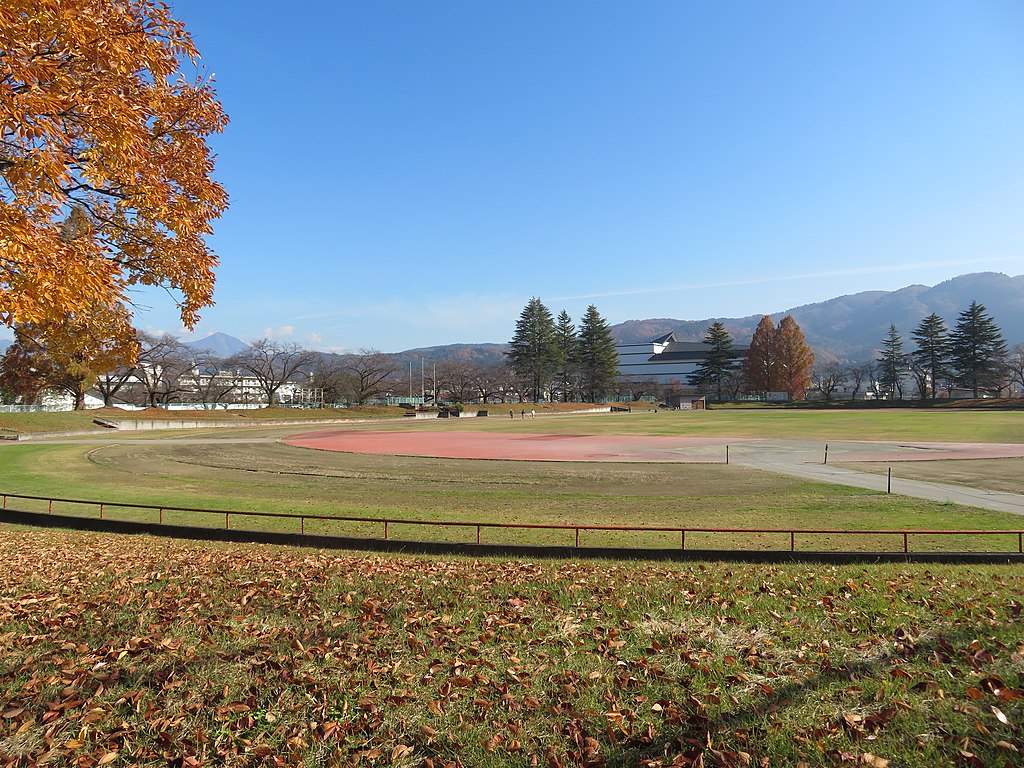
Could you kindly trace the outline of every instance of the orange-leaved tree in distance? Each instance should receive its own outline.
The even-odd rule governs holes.
[[[51,327],[74,315],[77,324],[88,323],[92,307],[128,306],[127,293],[134,285],[163,286],[175,294],[183,324],[193,327],[200,309],[212,303],[216,257],[204,240],[228,203],[224,189],[211,178],[213,158],[205,138],[224,129],[227,119],[208,80],[186,78],[181,68],[195,65],[199,55],[188,33],[163,4],[149,0],[4,0],[0,5],[0,324]],[[118,325],[128,344],[135,340],[130,326]]]
[[[791,399],[800,400],[804,398],[811,383],[811,374],[815,360],[814,353],[807,344],[803,332],[792,316],[788,315],[779,322],[775,336],[776,360],[779,367],[779,384],[781,391],[787,392]]]
[[[782,391],[787,393],[791,399],[803,399],[810,384],[814,358],[813,352],[807,344],[803,333],[792,316],[785,316],[776,327],[769,316],[764,315],[755,330],[744,366],[747,389],[752,392]]]
[[[0,385],[26,402],[33,401],[43,390],[60,390],[71,396],[76,410],[85,408],[85,392],[95,384],[97,377],[120,366],[133,365],[138,355],[138,343],[127,312],[121,304],[102,304],[89,307],[86,311],[68,313],[62,322],[22,323],[15,326],[15,340],[0,363]]]

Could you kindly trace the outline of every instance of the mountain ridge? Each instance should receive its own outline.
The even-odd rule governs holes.
[[[950,329],[955,325],[958,315],[975,300],[984,305],[1001,329],[1009,345],[1024,343],[1024,275],[1013,276],[992,272],[962,274],[933,286],[914,284],[892,291],[868,291],[850,294],[769,314],[774,321],[791,314],[803,330],[810,346],[821,356],[847,361],[867,360],[873,358],[890,325],[895,324],[907,348],[913,346],[909,335],[925,317],[934,312],[941,315]],[[681,341],[701,341],[709,325],[716,321],[722,322],[739,345],[748,342],[763,314],[739,318],[711,318],[697,321],[666,318],[631,320],[612,326],[613,335],[619,343],[639,343],[674,330]]]
[[[895,324],[908,350],[914,345],[909,334],[925,317],[934,312],[943,317],[948,328],[953,328],[959,314],[975,300],[984,305],[999,326],[1009,346],[1024,343],[1024,275],[1010,276],[995,272],[980,272],[960,275],[932,286],[913,284],[892,291],[874,290],[854,293],[769,314],[774,321],[791,314],[801,327],[809,344],[819,357],[854,362],[873,359],[891,324]],[[722,322],[737,344],[747,344],[763,313],[736,318],[718,317],[695,320],[652,318],[629,320],[610,326],[617,343],[642,343],[674,331],[680,341],[702,341],[711,322]],[[388,354],[407,367],[411,362],[414,369],[440,362],[453,362],[489,365],[501,362],[508,347],[507,342],[461,343],[416,348]],[[194,348],[209,350],[222,357],[228,357],[250,345],[222,331],[186,344]],[[8,339],[0,339],[0,355],[13,342]]]

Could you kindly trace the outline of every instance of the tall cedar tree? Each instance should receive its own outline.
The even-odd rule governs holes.
[[[225,127],[227,119],[207,77],[188,78],[187,68],[195,67],[199,54],[183,25],[171,18],[168,6],[155,0],[76,0],[72,2],[5,0],[0,3],[0,301],[0,325],[55,326],[74,316],[76,325],[92,324],[87,334],[104,336],[110,331],[101,315],[90,319],[88,312],[95,307],[120,307],[126,313],[134,285],[161,286],[177,293],[181,321],[191,329],[200,309],[213,303],[215,256],[204,239],[228,203],[224,189],[211,178],[214,158],[205,140]],[[124,345],[134,344],[134,331],[126,324],[117,325]]]
[[[980,390],[999,389],[1004,370],[1004,361],[1007,354],[1007,347],[999,327],[987,312],[986,307],[973,300],[969,308],[960,313],[957,323],[950,335],[950,364],[957,384],[972,390],[974,398],[978,398]]]
[[[780,389],[788,394],[792,400],[802,400],[811,384],[811,374],[814,363],[814,354],[806,342],[803,332],[793,317],[788,315],[780,321],[775,334],[774,344]]]
[[[752,392],[766,392],[778,390],[778,365],[776,360],[775,339],[775,326],[769,315],[764,315],[759,323],[753,335],[748,355],[743,366],[744,375],[748,390]]]
[[[709,348],[706,356],[698,365],[697,369],[689,378],[689,383],[704,392],[713,391],[717,400],[722,401],[726,384],[734,372],[736,365],[733,349],[733,339],[721,322],[715,322],[708,329],[704,342]]]
[[[582,387],[590,402],[596,402],[601,398],[615,391],[618,379],[618,357],[615,343],[611,330],[594,305],[589,305],[581,321],[579,336],[579,361]]]
[[[947,376],[949,345],[948,331],[943,318],[935,313],[926,317],[910,334],[917,348],[911,353],[911,358],[916,366],[924,373],[931,399],[936,399],[939,381]],[[923,398],[927,393],[921,392]]]
[[[907,358],[903,351],[903,341],[895,324],[890,324],[888,332],[881,344],[881,349],[877,359],[879,364],[879,383],[890,400],[903,399],[902,379],[906,366]]]
[[[515,373],[529,381],[530,393],[534,402],[538,402],[558,367],[558,351],[555,335],[555,325],[551,313],[539,298],[533,297],[525,306],[516,325],[514,336],[509,343],[510,350],[507,355]]]
[[[557,385],[563,402],[568,402],[570,398],[575,399],[576,382],[578,378],[579,360],[579,340],[572,319],[563,308],[557,319],[555,330],[556,345],[558,350],[557,371]]]

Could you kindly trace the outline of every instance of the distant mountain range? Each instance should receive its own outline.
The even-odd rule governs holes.
[[[951,328],[960,313],[976,300],[985,306],[1000,327],[1009,345],[1024,343],[1024,275],[1012,277],[999,273],[986,272],[961,275],[934,286],[913,285],[894,291],[866,291],[771,314],[776,321],[788,314],[796,319],[811,346],[819,356],[847,361],[872,360],[891,323],[896,325],[908,349],[913,347],[909,334],[928,314],[938,313]],[[762,314],[738,318],[711,318],[700,320],[661,318],[628,321],[612,326],[613,335],[619,343],[645,342],[674,330],[679,341],[701,341],[712,322],[721,321],[739,344],[748,343]],[[393,355],[406,368],[411,362],[415,369],[444,361],[489,364],[502,362],[508,343],[457,344],[411,349]],[[193,348],[210,350],[219,357],[228,357],[246,348],[248,344],[226,333],[216,333],[187,344]],[[10,340],[0,339],[0,354],[10,345]]]
[[[923,318],[934,312],[942,316],[950,328],[956,323],[958,315],[975,300],[984,305],[999,326],[1009,345],[1024,343],[1024,275],[1010,277],[1000,273],[985,272],[962,275],[934,286],[912,285],[892,292],[871,291],[848,295],[771,314],[775,322],[787,315],[792,315],[803,331],[810,345],[818,355],[846,361],[872,360],[891,323],[896,325],[908,350],[913,346],[910,334]],[[703,339],[709,325],[716,320],[723,323],[739,344],[748,343],[762,314],[741,318],[713,318],[697,321],[688,321],[665,318],[627,321],[612,327],[616,340],[625,343],[646,341],[674,330],[680,341],[698,341]]]

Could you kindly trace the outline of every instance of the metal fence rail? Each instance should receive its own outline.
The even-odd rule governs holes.
[[[574,547],[580,548],[580,533],[600,531],[679,534],[679,550],[686,551],[687,535],[715,533],[736,534],[766,534],[788,537],[788,551],[797,552],[797,536],[826,535],[840,537],[874,535],[892,536],[902,540],[902,551],[910,554],[910,536],[940,536],[961,535],[992,536],[1017,536],[1017,554],[1024,553],[1024,529],[967,529],[945,530],[917,529],[825,529],[733,528],[632,526],[525,523],[509,523],[466,521],[438,521],[357,516],[343,516],[301,513],[228,510],[114,502],[2,493],[2,508],[7,509],[8,499],[16,499],[47,502],[47,513],[54,513],[54,504],[71,504],[95,507],[99,518],[104,519],[105,511],[110,508],[153,511],[157,513],[158,522],[163,525],[165,512],[184,512],[224,517],[224,529],[232,529],[232,518],[278,518],[298,520],[300,534],[306,534],[306,521],[326,521],[373,524],[382,526],[383,539],[389,540],[394,526],[423,526],[443,528],[464,528],[475,529],[477,545],[481,543],[481,530],[486,529],[514,529],[568,531],[574,532]],[[991,553],[1007,552],[1012,550],[982,550]]]

